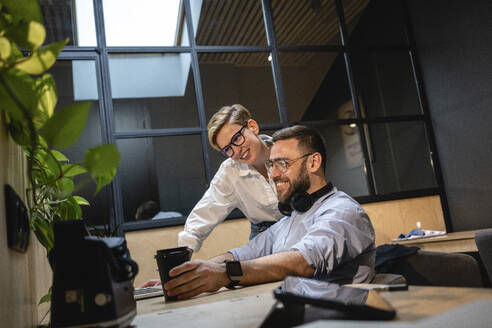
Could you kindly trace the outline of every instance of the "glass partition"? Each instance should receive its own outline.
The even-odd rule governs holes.
[[[118,171],[122,194],[122,199],[125,221],[134,221],[137,209],[144,203],[148,201],[153,201],[157,203],[163,215],[169,217],[186,217],[203,194],[207,186],[205,176],[203,162],[203,156],[200,136],[196,135],[178,136],[126,139],[118,140],[117,145],[121,157],[121,161]]]
[[[326,139],[328,156],[326,164],[326,177],[342,190],[365,201],[394,199],[406,195],[437,194],[444,186],[438,186],[430,154],[426,125],[430,123],[421,104],[425,101],[419,93],[410,55],[414,50],[407,38],[406,14],[402,1],[386,0],[291,0],[140,0],[39,0],[47,30],[47,43],[70,37],[69,47],[64,48],[51,72],[57,81],[60,108],[76,101],[93,100],[88,126],[77,144],[66,151],[74,161],[82,157],[81,150],[104,142],[115,142],[122,156],[116,182],[94,197],[95,186],[85,186],[81,193],[93,206],[83,209],[84,216],[100,224],[111,216],[113,227],[134,220],[137,209],[149,200],[155,202],[164,216],[177,219],[166,222],[147,224],[134,223],[123,225],[123,229],[140,229],[182,222],[208,186],[208,182],[224,159],[208,145],[206,126],[212,115],[224,105],[241,104],[248,108],[261,127],[271,134],[276,127],[304,124],[317,128]],[[346,47],[342,46],[341,25],[346,24]],[[354,96],[359,105],[360,116],[356,115]],[[268,44],[267,35],[277,43]],[[343,11],[338,11],[337,3],[342,5]]]
[[[84,151],[89,148],[98,146],[103,143],[100,116],[100,105],[98,100],[97,89],[96,68],[94,60],[58,60],[54,66],[49,70],[56,82],[58,94],[58,102],[55,110],[59,110],[79,101],[91,100],[92,103],[88,119],[84,129],[80,137],[75,144],[66,149],[59,150],[68,157],[71,163],[76,163],[83,160],[85,155]],[[96,184],[90,181],[88,175],[76,176],[74,180],[77,188],[75,194],[83,197],[89,201],[90,206],[82,206],[83,217],[93,224],[107,224],[110,216],[110,210],[108,186],[103,187],[101,191],[95,196]]]
[[[198,126],[198,120],[194,80],[191,68],[191,59],[189,53],[169,53],[165,54],[140,54],[110,55],[109,64],[115,123],[116,131],[122,131],[142,129],[155,129]]]
[[[327,180],[331,181],[338,189],[343,191],[353,197],[369,195],[369,191],[367,181],[368,178],[363,155],[360,137],[356,124],[343,125],[333,124],[325,124],[322,126],[314,126],[322,135],[326,144],[327,159],[325,167],[325,172]]]
[[[405,122],[373,124],[369,126],[373,155],[372,162],[376,179],[376,186],[378,194],[386,194],[394,192],[432,188],[436,188],[437,184],[434,173],[424,122],[416,122]]]
[[[405,24],[404,9],[402,6],[403,1],[388,0],[368,1],[358,1],[344,0],[344,11],[349,32],[351,45],[358,48],[372,46],[408,46],[408,41],[405,29]],[[366,6],[363,10],[355,12],[351,9],[351,2],[354,6],[356,3],[365,4]]]
[[[366,51],[358,51],[352,56],[353,60],[354,74],[358,83],[361,104],[367,117],[381,117],[411,115],[420,115],[423,113],[420,105],[409,54],[407,51],[376,52]]]
[[[351,100],[351,96],[346,73],[344,57],[342,53],[334,52],[288,52],[282,51],[280,54],[280,61],[283,77],[283,83],[286,97],[289,119],[294,122],[299,121],[311,121],[345,119],[354,117],[353,108],[347,108],[346,103]]]
[[[261,123],[270,123],[279,122],[279,116],[276,101],[276,97],[273,80],[273,76],[268,53],[260,52],[222,53],[200,53],[198,57],[207,122],[215,112],[225,105],[230,105],[238,103],[243,105],[251,111],[254,119]]]

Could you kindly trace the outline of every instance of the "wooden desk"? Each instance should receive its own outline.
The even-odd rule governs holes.
[[[477,230],[458,232],[449,233],[445,235],[433,237],[394,242],[392,243],[408,246],[416,246],[422,249],[422,250],[451,253],[464,252],[477,252],[477,249],[474,237],[476,232],[480,231],[491,230],[489,229],[483,229],[481,230]]]
[[[267,315],[275,301],[272,292],[281,283],[273,283],[243,288],[236,290],[229,290],[223,289],[214,294],[202,295],[190,300],[165,303],[162,297],[137,301],[137,310],[138,314],[133,323],[137,328],[188,327],[258,327]],[[458,307],[469,302],[486,299],[492,301],[492,289],[476,288],[438,287],[410,286],[408,291],[386,292],[381,293],[395,308],[397,312],[397,319],[391,322],[396,323],[412,322],[433,316]],[[359,325],[364,322],[358,321]]]
[[[269,312],[274,303],[273,290],[282,284],[278,282],[230,290],[223,288],[214,294],[204,294],[188,300],[166,303],[163,297],[154,298],[137,301],[137,316],[132,324],[138,328],[156,328],[169,327],[178,328],[199,327],[203,328],[214,327],[258,327]]]

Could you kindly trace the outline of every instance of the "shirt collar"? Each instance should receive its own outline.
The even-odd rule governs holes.
[[[293,213],[297,213],[297,215],[304,215],[309,212],[314,208],[317,206],[320,206],[326,199],[330,197],[338,191],[338,190],[334,185],[331,190],[326,194],[322,196],[314,202],[310,209],[308,211],[304,212],[299,212],[295,210],[294,209],[291,215],[291,217]]]
[[[260,174],[255,168],[246,164],[236,162],[237,166],[238,164],[239,172],[239,176],[244,177],[249,175],[250,174]]]
[[[317,200],[316,201],[313,205],[314,207],[314,204],[323,202],[328,198],[337,192],[338,190],[334,185],[331,190],[331,191],[326,194],[322,196]]]
[[[269,148],[273,145],[273,141],[272,137],[264,134],[259,134],[258,136]]]

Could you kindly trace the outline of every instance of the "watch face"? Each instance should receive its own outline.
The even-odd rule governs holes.
[[[227,263],[226,261],[226,266],[227,272],[230,277],[235,277],[242,276],[242,271],[241,266],[239,261],[228,261]]]

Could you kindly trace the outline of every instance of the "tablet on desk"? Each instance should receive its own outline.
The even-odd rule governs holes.
[[[261,327],[273,327],[281,325],[287,327],[322,319],[376,320],[390,320],[395,317],[396,312],[389,302],[388,302],[375,290],[371,290],[348,287],[313,279],[309,279],[297,277],[287,277],[281,286],[274,291],[274,296],[278,301]]]

